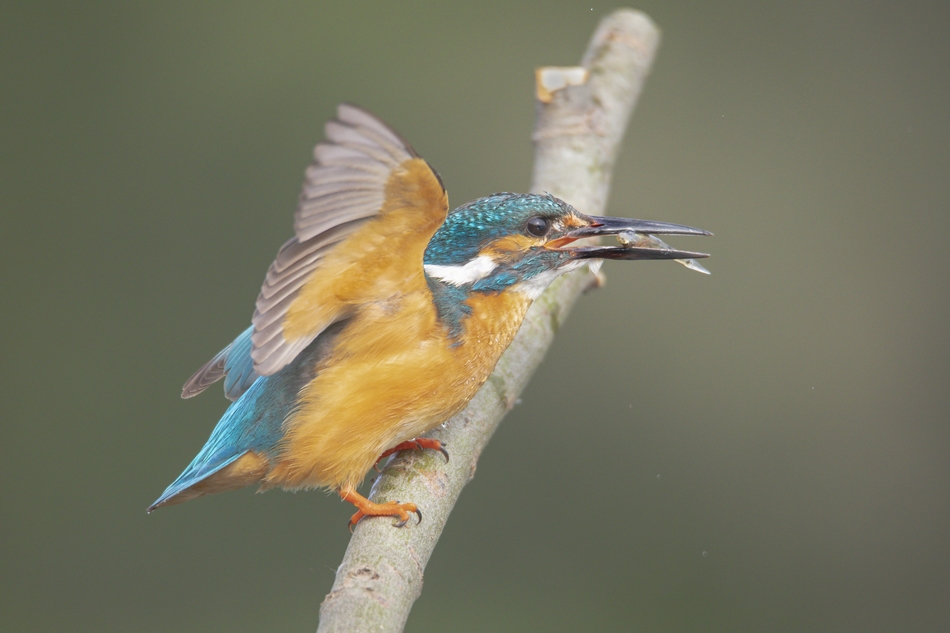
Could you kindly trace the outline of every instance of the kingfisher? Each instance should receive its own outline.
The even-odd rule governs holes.
[[[446,450],[439,440],[420,437],[461,411],[487,379],[517,333],[530,305],[557,276],[598,260],[693,259],[709,255],[665,248],[642,248],[625,241],[610,246],[588,239],[625,234],[711,235],[702,229],[662,222],[585,215],[552,195],[497,193],[450,210],[441,177],[401,136],[366,110],[344,103],[325,127],[325,141],[316,145],[294,216],[294,236],[280,248],[264,279],[250,326],[195,373],[183,386],[182,398],[191,398],[222,378],[226,397],[232,401],[198,455],[148,510],[258,483],[261,489],[330,489],[357,508],[349,522],[350,530],[364,517],[391,516],[400,528],[421,511],[416,503],[373,503],[356,491],[367,472],[383,457],[408,449]]]

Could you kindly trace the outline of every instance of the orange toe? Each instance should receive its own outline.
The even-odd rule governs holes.
[[[342,499],[353,504],[357,507],[357,511],[350,519],[348,524],[350,531],[366,516],[388,516],[397,517],[397,521],[392,524],[396,527],[403,527],[408,523],[411,513],[416,513],[421,524],[422,515],[415,503],[386,502],[378,504],[370,501],[353,490],[341,490],[339,493]]]
[[[415,439],[403,442],[383,452],[374,465],[374,469],[379,470],[377,466],[381,460],[395,453],[406,450],[422,450],[420,449],[439,450],[444,456],[447,463],[449,460],[449,455],[443,443],[439,440],[431,438],[415,438]]]

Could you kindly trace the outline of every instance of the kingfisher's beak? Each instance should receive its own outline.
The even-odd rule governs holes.
[[[654,221],[611,217],[587,216],[591,224],[571,231],[565,236],[564,241],[624,234],[665,235],[691,235],[712,236],[711,232],[688,226]],[[580,246],[563,249],[572,251],[573,259],[583,259],[588,258],[622,260],[663,259],[685,260],[710,257],[705,253],[683,251],[666,248],[652,248],[633,246]]]

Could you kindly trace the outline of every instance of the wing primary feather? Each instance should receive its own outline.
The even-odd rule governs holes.
[[[325,238],[334,236],[323,235],[316,238],[301,242],[297,237],[293,237],[282,246],[268,271],[268,279],[273,275],[278,275],[293,266],[297,265],[303,260],[334,240]]]
[[[354,210],[344,214],[338,214],[330,218],[315,218],[309,220],[305,219],[295,224],[298,234],[309,238],[312,233],[315,236],[320,235],[329,230],[342,223],[350,223],[356,221],[364,221],[370,219],[374,214],[367,211]],[[334,220],[339,220],[339,222],[334,222]]]
[[[315,147],[314,154],[316,160],[322,165],[332,166],[364,163],[368,167],[374,163],[381,163],[387,165],[395,165],[409,157],[406,152],[392,145],[381,145],[374,141],[373,145],[362,142],[347,142],[343,145],[322,143]],[[361,140],[364,140],[359,129],[343,127],[343,129],[351,132]]]
[[[269,350],[266,355],[262,354],[260,361],[255,357],[255,371],[263,375],[271,375],[275,373],[292,361],[296,356],[312,342],[313,338],[309,337],[299,339],[295,341],[279,345]],[[252,358],[258,350],[256,346],[252,352]]]
[[[362,209],[369,204],[382,204],[384,195],[375,192],[343,190],[341,191],[329,192],[316,196],[309,196],[302,202],[300,207],[302,217],[309,217],[324,210],[345,210],[350,207]],[[372,212],[377,213],[376,208]]]
[[[412,157],[402,149],[384,140],[377,135],[364,128],[356,128],[334,121],[329,121],[326,127],[326,135],[329,139],[346,147],[354,149],[383,164],[398,164]],[[373,144],[367,144],[365,140],[371,140]]]
[[[225,377],[224,387],[226,396],[233,401],[238,398],[254,381],[258,376],[253,369],[253,362],[250,355],[252,345],[251,341],[253,325],[244,331],[196,372],[184,385],[182,391],[182,398],[191,398],[205,390],[208,386]]]
[[[337,177],[338,175],[344,176],[348,179],[361,179],[376,185],[380,185],[380,179],[385,180],[391,170],[386,166],[377,164],[365,159],[352,158],[345,160],[340,160],[331,165],[315,164],[310,165],[305,171],[305,184]]]
[[[224,366],[227,355],[230,350],[231,346],[230,344],[222,350],[195,372],[183,385],[181,397],[187,399],[195,396],[204,391],[209,386],[224,376]]]
[[[380,148],[393,160],[397,163],[401,163],[408,159],[416,157],[407,151],[405,146],[401,144],[392,142],[382,135],[373,129],[360,126],[355,129],[364,137],[373,141],[375,145]],[[361,143],[358,147],[362,150],[366,145]]]
[[[338,118],[327,122],[325,126],[325,133],[328,139],[344,146],[354,146],[363,151],[369,147],[379,148],[397,162],[401,162],[407,158],[415,157],[414,152],[410,152],[404,141],[391,139],[391,135],[387,134],[376,126],[364,126],[343,121]]]
[[[276,322],[281,322],[286,313],[286,309],[293,303],[295,296],[288,296],[277,302],[272,302],[259,298],[253,319],[255,330],[253,339],[255,349],[259,348],[259,341],[261,341],[261,332],[267,329],[272,324]]]
[[[314,158],[322,165],[334,165],[336,161],[346,161],[352,159],[365,160],[366,154],[354,148],[346,146],[321,142],[314,147]]]
[[[276,293],[279,292],[289,284],[292,284],[302,277],[306,277],[313,272],[313,269],[326,254],[322,252],[319,252],[301,262],[299,266],[295,266],[287,269],[278,278],[271,280],[266,278],[260,295],[268,300],[272,300]]]
[[[367,128],[372,129],[383,135],[392,142],[402,146],[414,157],[418,156],[410,144],[391,128],[375,116],[359,107],[348,103],[343,103],[338,106],[338,112],[337,117],[342,122]]]
[[[302,225],[312,232],[317,227],[326,227],[320,231],[316,234],[321,235],[324,231],[349,221],[370,218],[376,215],[374,207],[366,203],[359,205],[349,204],[345,201],[329,201],[321,205],[320,213],[313,213],[300,219]]]
[[[351,191],[355,193],[371,193],[376,196],[379,196],[378,187],[372,185],[358,180],[351,180],[347,181],[341,181],[321,182],[320,184],[308,185],[303,189],[302,198],[309,200],[327,194],[343,191]]]
[[[335,244],[344,239],[366,221],[360,219],[338,225],[308,240],[301,241],[296,237],[292,238],[281,247],[275,260],[268,272],[268,279],[272,273],[279,274],[293,266],[297,265],[299,261],[322,249]]]
[[[262,290],[260,296],[268,302],[278,303],[284,299],[289,295],[296,292],[306,283],[313,271],[304,268],[291,275],[282,278],[280,284],[265,286]]]
[[[282,269],[274,265],[269,270],[265,278],[264,287],[271,287],[280,283],[283,278],[288,275],[294,275],[299,270],[314,264],[326,254],[324,248],[328,248],[337,242],[330,242],[319,248],[315,249],[311,252],[304,252],[295,260],[288,260]]]

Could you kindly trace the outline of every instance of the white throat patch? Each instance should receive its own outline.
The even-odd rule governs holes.
[[[560,267],[542,272],[524,281],[517,283],[511,287],[512,290],[528,296],[532,301],[538,298],[552,281],[561,275],[576,269],[588,262],[581,260],[575,260],[568,262]]]
[[[484,255],[479,255],[462,266],[446,265],[424,265],[425,272],[430,276],[455,286],[462,286],[483,279],[495,269],[497,265],[491,257]]]

